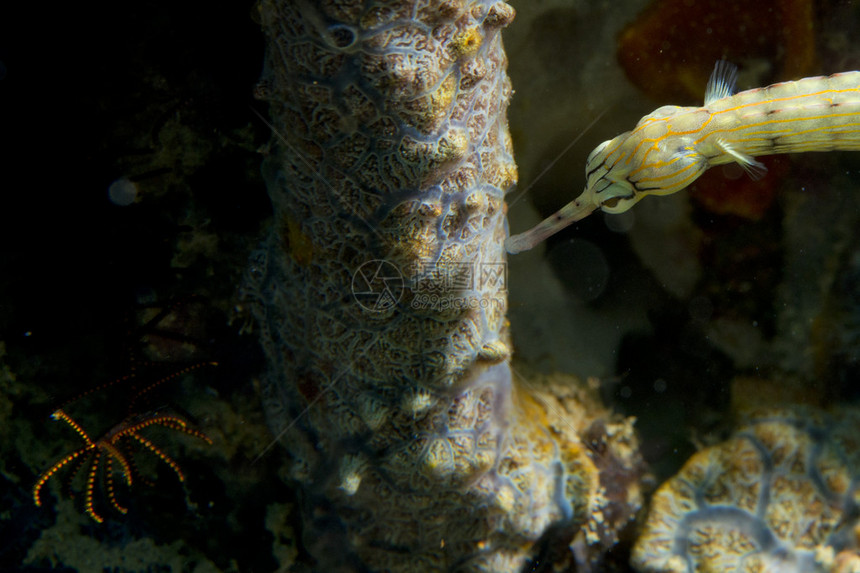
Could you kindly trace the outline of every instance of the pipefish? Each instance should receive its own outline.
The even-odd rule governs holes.
[[[762,178],[767,168],[754,157],[773,154],[815,151],[860,150],[860,72],[854,71],[779,83],[734,94],[738,68],[723,60],[717,62],[707,85],[703,107],[663,106],[641,119],[635,128],[597,146],[588,157],[586,165],[586,186],[581,195],[527,232],[509,237],[504,246],[512,254],[530,249],[555,233],[599,209],[609,213],[623,213],[647,195],[667,195],[684,189],[712,166],[736,162],[754,179]]]

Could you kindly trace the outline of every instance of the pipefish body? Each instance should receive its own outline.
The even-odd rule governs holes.
[[[738,68],[728,62],[718,61],[708,83],[703,107],[663,106],[641,119],[634,129],[599,145],[587,158],[585,189],[579,197],[527,232],[509,237],[504,245],[511,254],[530,249],[553,234],[599,209],[611,213],[623,213],[647,195],[666,195],[685,189],[711,166],[736,162],[755,179],[764,175],[766,168],[754,157],[773,154],[815,151],[860,150],[860,72],[854,71],[790,81],[734,94]]]

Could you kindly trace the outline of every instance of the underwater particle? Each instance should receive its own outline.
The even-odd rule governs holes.
[[[126,177],[122,177],[112,182],[109,187],[108,192],[109,200],[114,204],[120,206],[127,206],[132,204],[136,199],[138,192],[138,185]]]
[[[860,432],[860,410],[843,409],[830,413],[806,407],[789,407],[781,409],[760,410],[747,416],[747,422],[725,442],[697,452],[676,475],[661,486],[652,499],[648,518],[633,550],[631,563],[638,571],[684,573],[691,571],[775,571],[799,573],[836,570],[834,560],[823,557],[857,549],[859,541],[856,535],[860,522],[855,508],[860,494],[857,437]]]

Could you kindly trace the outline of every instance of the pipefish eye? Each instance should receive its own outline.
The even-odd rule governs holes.
[[[601,205],[601,209],[612,209],[618,206],[618,203],[622,200],[616,196],[605,201]]]
[[[600,203],[600,209],[605,212],[615,214],[625,212],[638,202],[642,195],[637,193],[631,185],[621,182],[614,182],[599,193]]]

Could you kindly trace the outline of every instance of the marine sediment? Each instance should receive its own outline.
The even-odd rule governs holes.
[[[272,231],[252,258],[244,292],[257,321],[268,364],[264,394],[269,422],[293,460],[291,477],[303,490],[306,545],[321,571],[514,571],[547,558],[548,546],[575,542],[579,560],[589,560],[587,546],[606,548],[639,505],[637,445],[628,421],[588,418],[574,395],[550,386],[514,380],[507,320],[504,195],[517,182],[505,112],[511,94],[500,31],[514,19],[514,10],[502,1],[333,1],[263,0],[259,9],[267,46],[265,70],[256,94],[269,103],[274,133],[263,168],[275,213]]]

